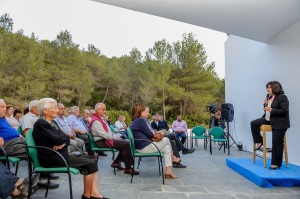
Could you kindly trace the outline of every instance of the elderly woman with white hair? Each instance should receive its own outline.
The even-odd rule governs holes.
[[[70,167],[78,168],[83,176],[84,184],[84,192],[81,198],[84,199],[98,199],[102,198],[107,199],[98,191],[98,168],[95,160],[86,158],[83,156],[79,157],[73,156],[69,156],[67,148],[70,142],[69,137],[65,135],[55,122],[54,120],[57,116],[58,110],[57,103],[54,99],[48,98],[42,98],[37,104],[40,117],[34,125],[33,132],[33,137],[35,141],[36,145],[48,147],[53,149],[60,153],[64,157],[68,163]],[[38,157],[41,165],[49,167],[65,166],[64,162],[61,159],[58,155],[48,150],[38,149]]]

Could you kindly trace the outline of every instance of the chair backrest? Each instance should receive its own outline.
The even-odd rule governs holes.
[[[114,133],[118,132],[116,131],[114,125],[109,125],[110,128],[113,133]]]
[[[212,127],[210,130],[210,136],[211,134],[214,138],[215,139],[224,139],[224,134],[225,134],[224,130],[220,127]]]
[[[38,158],[37,149],[35,148],[28,148],[28,154],[31,159],[33,162],[35,168],[40,166],[40,164]],[[26,133],[25,139],[27,146],[36,146],[35,142],[32,135],[33,129],[29,129]]]
[[[20,125],[17,130],[20,135],[22,135],[22,129],[21,125]]]
[[[96,148],[96,144],[94,138],[90,132],[88,132],[89,141],[91,148],[91,149]]]
[[[196,134],[194,135],[197,136],[201,136],[206,132],[206,128],[202,126],[197,126],[192,129],[192,133]]]
[[[130,128],[129,127],[127,128],[128,138],[130,142],[131,149],[133,153],[137,151],[136,150],[134,141],[134,137],[132,132]]]

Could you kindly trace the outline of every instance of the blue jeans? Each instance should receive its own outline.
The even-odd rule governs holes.
[[[180,139],[181,136],[181,143],[184,144],[187,137],[186,134],[186,132],[179,133],[175,131],[174,133],[177,138]]]
[[[0,162],[0,174],[1,178],[0,183],[0,198],[5,198],[9,197],[15,188],[15,184],[19,179],[19,177],[15,176],[11,171]]]

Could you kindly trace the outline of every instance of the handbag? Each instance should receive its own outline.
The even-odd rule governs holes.
[[[154,137],[152,137],[152,141],[154,142],[158,142],[162,140],[163,139],[163,135],[160,133],[155,133]]]

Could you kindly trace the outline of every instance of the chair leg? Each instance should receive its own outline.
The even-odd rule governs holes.
[[[263,156],[264,166],[266,169],[266,132],[264,129],[263,134]]]
[[[73,199],[72,189],[72,185],[71,176],[70,172],[68,172],[69,185],[70,195],[70,199]]]
[[[253,144],[253,162],[256,163],[256,152],[255,147],[256,147],[254,142]]]
[[[135,157],[133,157],[134,161],[133,162],[133,171],[135,167]],[[131,184],[133,181],[133,172],[131,172]]]
[[[16,165],[15,171],[15,175],[17,175],[18,171],[19,162],[17,162]]]
[[[158,161],[159,171],[159,175],[161,175],[160,160],[158,156]]]
[[[289,164],[288,159],[288,152],[287,147],[286,134],[284,137],[284,150],[285,160],[286,166],[287,168]]]
[[[115,159],[114,156],[115,158],[115,153],[113,149],[112,152],[112,158],[113,164]],[[117,168],[113,167],[114,171],[114,175],[116,175],[116,169]]]
[[[47,180],[47,186],[45,196],[46,198],[47,196],[50,183],[50,173]]]
[[[210,153],[212,156],[212,141],[210,137]]]
[[[140,163],[142,158],[140,157],[139,157],[137,169],[139,169]]]
[[[160,157],[160,162],[162,173],[162,177],[163,183],[164,185],[164,175],[163,166],[162,157]]]

